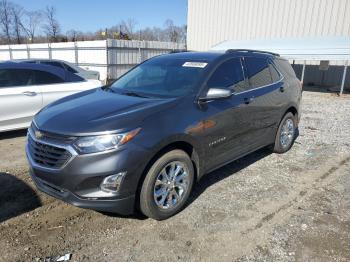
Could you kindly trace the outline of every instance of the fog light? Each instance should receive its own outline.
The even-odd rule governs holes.
[[[114,193],[118,191],[126,172],[122,172],[120,173],[106,177],[102,182],[100,186],[101,190],[108,192]]]

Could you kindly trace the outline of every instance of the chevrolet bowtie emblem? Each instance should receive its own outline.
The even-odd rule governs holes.
[[[38,140],[39,139],[43,137],[43,135],[40,131],[36,130],[35,132],[35,136]]]

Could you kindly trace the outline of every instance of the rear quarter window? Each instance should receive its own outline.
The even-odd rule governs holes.
[[[269,63],[269,68],[272,80],[274,83],[278,82],[281,78],[281,76],[279,72],[278,72],[273,64]]]
[[[61,63],[53,61],[42,61],[39,63],[43,64],[57,67],[62,69],[66,69],[65,68]]]
[[[274,61],[277,66],[279,70],[285,77],[289,77],[296,78],[295,72],[294,71],[292,67],[288,61],[283,59],[275,59],[275,61]]]
[[[64,64],[65,69],[70,72],[76,74],[74,73],[78,73],[78,71],[77,71],[70,66],[66,64]]]

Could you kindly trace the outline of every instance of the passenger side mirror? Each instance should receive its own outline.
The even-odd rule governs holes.
[[[223,99],[231,97],[233,93],[232,92],[232,91],[228,89],[218,88],[210,88],[207,93],[205,97],[203,97],[199,98],[199,101],[204,102],[212,100]]]

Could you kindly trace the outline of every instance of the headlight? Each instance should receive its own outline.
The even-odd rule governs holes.
[[[110,134],[95,136],[80,137],[78,140],[74,142],[74,147],[82,154],[86,154],[99,152],[106,151],[118,148],[121,145],[125,144],[134,138],[138,133],[142,129],[138,128],[129,132],[120,134]]]

